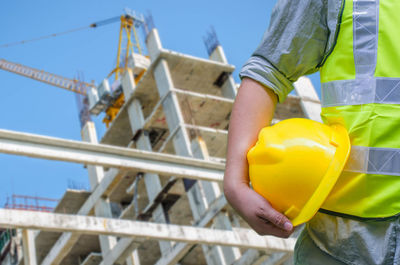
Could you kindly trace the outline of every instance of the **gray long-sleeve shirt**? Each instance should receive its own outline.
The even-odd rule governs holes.
[[[283,102],[293,88],[293,82],[302,76],[316,72],[323,63],[334,47],[339,29],[339,24],[344,0],[279,0],[273,9],[269,27],[265,33],[259,46],[242,68],[240,74],[240,78],[247,77],[251,78],[272,89],[278,96],[279,102]]]

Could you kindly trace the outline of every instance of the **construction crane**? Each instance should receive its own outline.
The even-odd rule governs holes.
[[[129,55],[135,52],[134,48],[136,48],[139,54],[143,54],[142,50],[136,29],[144,24],[144,19],[142,15],[138,15],[133,11],[126,8],[125,11],[125,15],[120,17],[121,24],[120,25],[119,40],[116,66],[110,74],[109,76],[115,73],[115,79],[118,80],[119,76],[128,66],[128,61]],[[125,32],[126,40],[125,48],[125,52],[122,56],[123,42],[123,38]]]
[[[54,74],[16,63],[8,61],[4,59],[0,59],[0,69],[4,70],[27,77],[39,81],[58,87],[77,93],[84,95],[86,95],[87,88],[94,87],[96,86],[92,83],[84,83],[80,82],[76,79],[71,79],[67,78]]]
[[[114,74],[115,74],[115,80],[111,86],[114,89],[109,89],[110,86],[103,82],[98,90],[99,94],[99,98],[91,109],[91,113],[96,115],[105,110],[106,115],[103,120],[107,128],[114,119],[125,102],[124,94],[120,85],[119,77],[129,66],[129,62],[133,63],[136,59],[131,55],[135,54],[135,47],[138,55],[142,55],[143,53],[137,33],[137,29],[145,23],[143,15],[139,15],[129,9],[125,8],[125,15],[123,15],[119,18],[121,22],[120,27],[118,48],[117,55],[116,66],[108,76],[108,78]],[[135,81],[137,82],[141,78],[145,71],[145,68],[135,75]],[[100,25],[103,25],[114,22],[116,18],[111,19],[100,22]]]
[[[147,57],[142,56],[143,51],[140,45],[137,30],[140,26],[144,25],[144,19],[143,15],[138,15],[132,10],[125,8],[125,15],[114,17],[91,24],[87,26],[91,28],[95,28],[119,21],[121,22],[119,35],[119,39],[116,63],[116,67],[109,73],[108,78],[115,74],[115,80],[110,89],[107,78],[97,88],[94,83],[89,83],[83,82],[77,79],[72,79],[64,77],[17,63],[11,62],[4,59],[0,59],[0,69],[2,69],[17,74],[74,92],[84,96],[83,103],[83,108],[80,112],[80,116],[81,124],[83,124],[82,119],[90,119],[90,113],[96,115],[104,111],[106,115],[103,120],[107,127],[111,123],[118,113],[124,102],[124,97],[122,89],[120,85],[119,77],[130,65],[134,64],[135,58],[140,55],[142,61],[148,61]],[[147,67],[141,67],[139,73],[135,73],[135,80],[137,83],[144,73]],[[51,34],[51,35],[39,37],[28,41],[34,41],[56,36],[58,34]],[[4,46],[26,43],[27,41],[3,45]],[[76,30],[69,31],[60,33],[65,34]],[[81,27],[77,30],[83,29],[88,27]],[[137,56],[134,56],[135,52],[136,47]]]
[[[78,105],[80,105],[79,100],[82,100],[81,105],[82,105],[79,109],[79,116],[81,125],[82,127],[85,122],[90,120],[89,108],[88,103],[87,91],[91,89],[95,89],[96,87],[94,83],[87,83],[77,79],[72,79],[61,76],[20,64],[8,61],[4,59],[0,59],[0,69],[36,80],[42,82],[77,93],[77,95],[81,95],[81,97],[77,97]],[[84,97],[81,99],[79,98]]]

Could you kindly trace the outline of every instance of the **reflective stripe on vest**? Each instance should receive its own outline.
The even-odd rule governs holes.
[[[386,87],[390,87],[391,83],[386,81],[386,78],[377,79],[373,77],[376,65],[378,34],[378,14],[379,0],[358,0],[353,2],[353,49],[355,68],[355,80],[341,80],[322,83],[322,97],[321,101],[322,107],[376,103],[376,99],[385,99],[388,93],[382,91]]]
[[[353,5],[353,25],[354,35],[353,39],[356,79],[372,76],[375,71],[377,51],[378,35],[378,20],[379,0],[354,0]]]
[[[380,148],[357,146],[352,146],[351,153],[348,161],[343,171],[349,172],[353,172],[369,174],[392,175],[396,176],[400,175],[400,149],[394,148]]]
[[[322,107],[327,107],[349,105],[355,105],[375,103],[384,104],[400,104],[400,78],[371,77],[373,78],[369,78],[350,80],[342,80],[323,83],[321,91],[321,101]]]
[[[336,46],[321,68],[322,94],[322,119],[326,124],[339,123],[345,126],[349,133],[353,145],[348,163],[331,193],[322,208],[327,210],[365,218],[387,217],[400,213],[400,114],[400,57],[400,37],[397,32],[400,27],[400,17],[397,13],[400,8],[400,1],[380,0],[346,0]]]

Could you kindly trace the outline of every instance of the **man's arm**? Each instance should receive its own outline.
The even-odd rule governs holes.
[[[270,124],[273,116],[277,100],[277,96],[272,90],[249,78],[243,78],[239,91],[234,104],[230,121],[228,139],[228,147],[226,163],[226,168],[224,180],[224,189],[225,195],[228,201],[232,206],[258,234],[263,235],[267,234],[282,237],[288,237],[293,231],[293,227],[287,217],[273,209],[267,200],[266,200],[249,187],[249,182],[247,156],[248,150],[254,145],[257,140],[259,131],[264,127]]]

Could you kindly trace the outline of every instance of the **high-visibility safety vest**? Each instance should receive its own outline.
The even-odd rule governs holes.
[[[350,157],[345,169],[327,200],[322,207],[322,211],[326,210],[342,214],[365,218],[382,218],[392,216],[400,213],[400,32],[400,1],[388,0],[347,0],[343,2],[340,27],[335,46],[332,52],[326,59],[320,70],[322,89],[322,111],[321,115],[324,122],[328,124],[337,123],[343,124],[348,131],[352,146]]]

